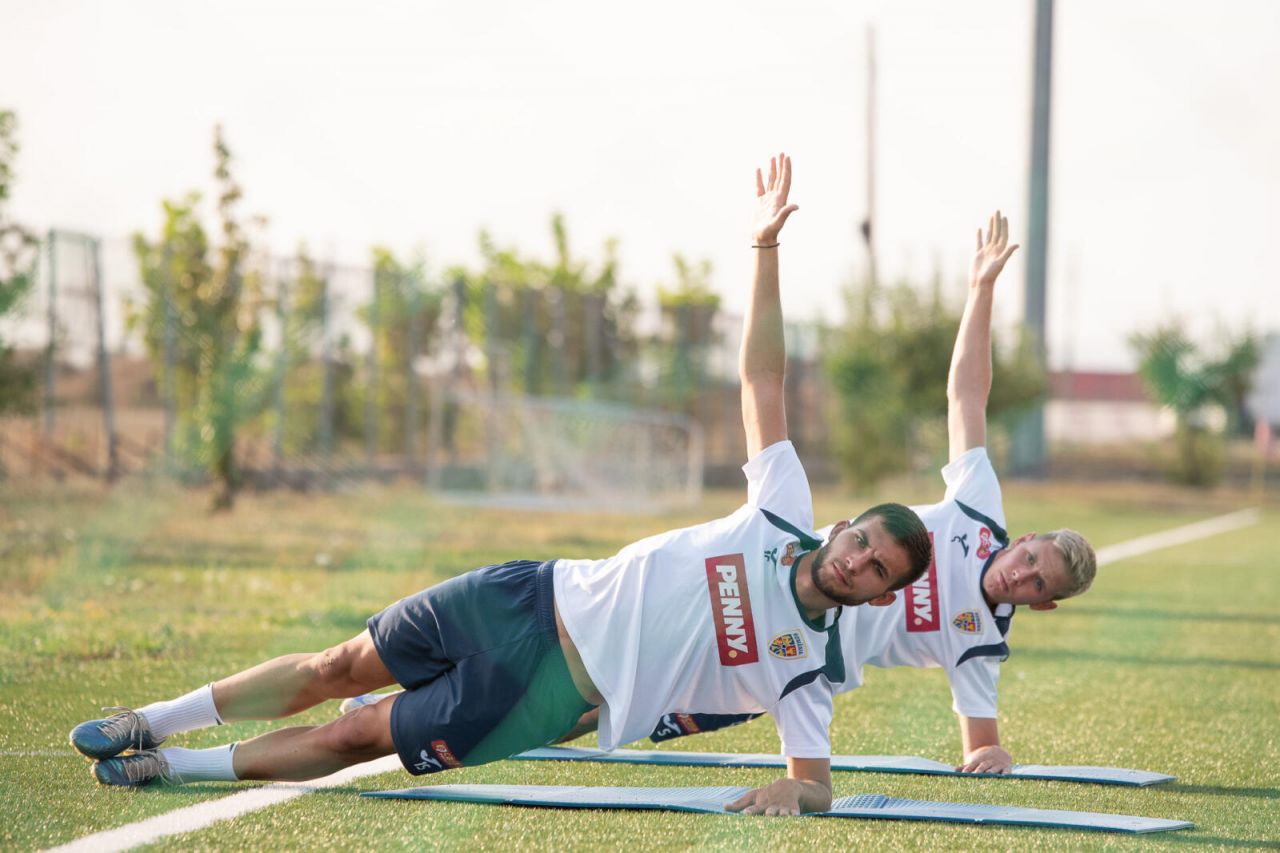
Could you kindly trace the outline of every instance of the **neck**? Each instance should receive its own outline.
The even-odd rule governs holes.
[[[803,608],[807,617],[812,620],[816,620],[827,610],[837,605],[832,601],[814,585],[811,574],[813,561],[816,557],[818,551],[811,551],[800,558],[795,567],[795,592],[797,600]]]

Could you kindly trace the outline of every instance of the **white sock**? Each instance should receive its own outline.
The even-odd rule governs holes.
[[[159,753],[167,760],[173,783],[187,783],[201,781],[239,781],[234,771],[232,757],[236,743],[222,746],[196,750],[176,747],[160,749]]]
[[[152,703],[138,710],[148,723],[157,740],[174,734],[223,724],[214,704],[211,683],[176,699]]]

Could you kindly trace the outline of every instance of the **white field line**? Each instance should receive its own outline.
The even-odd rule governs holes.
[[[69,750],[0,750],[0,757],[11,758],[52,757],[63,757],[67,758],[80,757],[79,753]]]
[[[360,777],[397,770],[402,766],[397,756],[393,755],[371,762],[354,766],[324,778],[307,783],[276,783],[179,809],[132,824],[82,837],[65,845],[50,849],[47,853],[70,851],[89,853],[112,853],[155,841],[163,837],[195,831],[218,821],[232,819],[318,790],[343,784]],[[1096,551],[1099,565],[1105,564],[1252,525],[1260,519],[1261,511],[1255,507],[1104,547]]]
[[[1096,555],[1099,566],[1140,555],[1253,525],[1261,519],[1261,509],[1254,507],[1144,536],[1097,549]]]
[[[55,848],[50,851],[83,851],[87,853],[112,853],[155,841],[164,837],[194,831],[214,823],[284,802],[320,789],[341,785],[361,777],[398,770],[402,767],[398,756],[393,755],[350,767],[326,777],[305,783],[275,783],[176,810],[121,827],[89,835]]]

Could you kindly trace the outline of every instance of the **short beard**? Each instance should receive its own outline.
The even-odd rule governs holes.
[[[829,543],[825,543],[814,552],[811,559],[809,571],[812,584],[820,592],[829,599],[845,606],[857,606],[863,603],[851,595],[842,597],[840,593],[831,588],[820,577],[819,571],[827,555],[829,548]]]

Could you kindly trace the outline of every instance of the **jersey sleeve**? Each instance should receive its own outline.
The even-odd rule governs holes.
[[[785,440],[770,445],[746,463],[742,469],[747,478],[748,486],[747,504],[772,511],[793,523],[809,529],[813,522],[812,497],[806,475],[791,441]]]
[[[792,692],[779,701],[770,712],[780,739],[782,755],[793,758],[829,758],[831,754],[829,730],[833,714],[832,695],[819,680]]]
[[[941,472],[947,487],[944,500],[961,502],[992,518],[1002,527],[1006,524],[1004,515],[1001,489],[985,447],[974,447],[944,467]]]
[[[949,668],[947,672],[953,698],[952,708],[955,713],[966,717],[995,718],[997,710],[997,683],[999,675],[999,662],[993,659],[973,659],[963,663],[956,667]]]

